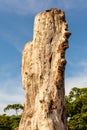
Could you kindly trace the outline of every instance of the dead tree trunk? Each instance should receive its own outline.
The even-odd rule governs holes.
[[[65,56],[65,51],[68,47],[68,39],[70,35],[70,32],[68,31],[67,24],[65,20],[65,15],[63,11],[55,9],[50,9],[40,13],[35,17],[33,41],[30,42],[26,44],[23,51],[22,62],[22,78],[23,86],[25,90],[25,95],[26,93],[25,100],[24,111],[22,117],[18,130],[67,130],[66,116],[65,111],[65,101],[64,80],[64,73],[66,61]]]

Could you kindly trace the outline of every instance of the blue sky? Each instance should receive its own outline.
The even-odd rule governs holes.
[[[68,93],[72,87],[87,87],[87,53],[86,55],[87,49],[87,0],[60,0],[48,0],[14,0],[16,1],[8,0],[0,0],[0,113],[3,113],[3,108],[8,104],[19,103],[23,103],[24,101],[24,92],[22,88],[21,81],[21,63],[22,51],[24,46],[26,42],[31,41],[33,38],[33,26],[34,18],[36,14],[47,9],[55,7],[63,10],[66,14],[66,19],[69,26],[69,30],[73,33],[72,34],[69,40],[69,48],[67,51],[66,55],[67,63],[65,75],[66,80],[65,81],[66,94],[69,94]]]

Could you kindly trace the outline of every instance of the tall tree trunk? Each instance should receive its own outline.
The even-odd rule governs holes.
[[[65,100],[64,79],[64,73],[66,61],[65,56],[65,51],[68,47],[68,38],[70,34],[70,33],[67,28],[67,24],[65,20],[65,16],[63,11],[55,9],[50,9],[52,10],[47,10],[44,12],[39,13],[35,18],[34,28],[34,32],[33,41],[30,42],[26,44],[24,50],[23,49],[22,64],[22,78],[23,86],[26,92],[25,101],[24,111],[22,117],[18,130],[67,130],[66,116],[65,107]]]
[[[16,115],[18,115],[18,108],[14,109],[16,110]]]

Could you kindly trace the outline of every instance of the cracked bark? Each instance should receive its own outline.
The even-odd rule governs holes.
[[[67,130],[66,116],[65,107],[65,99],[64,80],[64,76],[66,60],[65,57],[65,51],[68,47],[68,39],[70,35],[70,31],[69,33],[68,28],[65,18],[65,15],[63,11],[56,9],[50,9],[40,13],[35,17],[34,28],[34,32],[33,41],[30,42],[26,44],[23,51],[22,62],[22,80],[23,86],[25,90],[25,101],[24,110],[21,121],[20,122],[19,129],[17,130]]]

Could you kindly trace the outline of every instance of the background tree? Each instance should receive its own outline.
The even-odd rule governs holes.
[[[87,88],[78,88],[74,87],[70,92],[68,96],[66,96],[66,103],[67,115],[69,130],[87,130]]]
[[[23,110],[23,108],[24,108],[22,104],[11,104],[13,105],[8,105],[4,108],[4,112],[8,110],[13,109],[16,111],[16,115],[18,115],[18,111],[19,109]]]
[[[0,130],[13,130],[19,126],[20,118],[21,120],[21,115],[15,116],[17,115],[7,116],[5,113],[4,115],[0,115]]]

